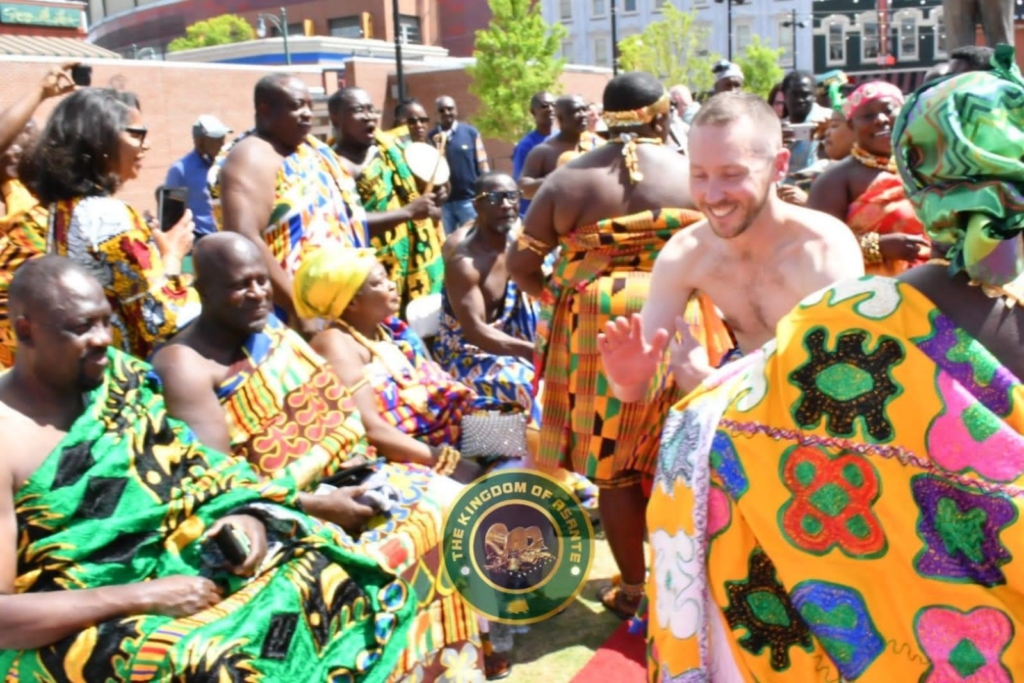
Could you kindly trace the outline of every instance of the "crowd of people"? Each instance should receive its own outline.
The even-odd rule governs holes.
[[[65,66],[0,114],[4,215],[0,228],[0,425],[11,446],[0,464],[0,548],[0,671],[17,680],[341,680],[396,681],[501,679],[512,671],[487,622],[461,599],[443,573],[440,550],[445,514],[464,485],[496,469],[524,465],[555,473],[599,519],[619,572],[598,594],[603,606],[647,634],[649,680],[891,679],[998,680],[1024,667],[1014,636],[1024,625],[1015,577],[1024,441],[1019,333],[1024,265],[1023,79],[1009,47],[959,49],[910,96],[884,81],[848,85],[793,71],[765,99],[748,92],[736,64],[717,64],[714,94],[698,104],[688,89],[636,71],[609,80],[598,112],[580,96],[536,93],[529,104],[536,126],[515,148],[513,174],[491,170],[482,139],[448,95],[435,101],[435,127],[421,102],[403,101],[386,131],[376,102],[361,88],[343,87],[328,99],[333,138],[314,138],[311,94],[302,79],[275,72],[254,87],[254,127],[236,136],[212,114],[195,121],[193,150],[169,169],[164,188],[188,188],[188,210],[171,226],[118,200],[119,189],[138,176],[149,145],[142,104],[128,91],[75,87]],[[470,453],[466,444],[513,416],[523,428],[519,451]],[[417,145],[447,162],[445,178],[413,169]],[[429,302],[437,333],[421,338],[414,323]],[[41,100],[62,96],[45,125],[31,122]]]

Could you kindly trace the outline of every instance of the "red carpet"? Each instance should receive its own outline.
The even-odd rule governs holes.
[[[646,658],[645,653],[646,645],[644,639],[638,635],[632,635],[628,633],[629,622],[625,621],[597,651],[594,655],[572,680],[571,683],[592,683],[596,681],[613,681],[617,683],[643,683],[646,679]]]

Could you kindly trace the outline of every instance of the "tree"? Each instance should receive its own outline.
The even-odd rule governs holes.
[[[762,43],[759,36],[753,36],[752,42],[748,44],[742,57],[737,60],[737,64],[741,67],[744,77],[744,89],[765,98],[769,95],[772,88],[783,79],[784,72],[777,64],[784,51],[782,48],[776,49]]]
[[[168,46],[168,51],[172,52],[185,50],[253,40],[255,36],[254,28],[243,18],[237,15],[225,14],[210,19],[198,22],[186,28],[186,35],[175,39]]]
[[[668,87],[679,84],[687,85],[696,92],[709,89],[713,84],[712,66],[719,57],[706,52],[708,30],[697,24],[695,12],[683,12],[667,1],[663,6],[661,20],[647,25],[642,33],[632,35],[619,42],[620,66],[628,71],[645,71],[655,75]]]
[[[471,81],[469,89],[479,100],[481,106],[473,121],[483,135],[510,142],[516,141],[534,127],[529,110],[529,102],[534,94],[541,91],[560,92],[558,80],[566,60],[557,57],[566,30],[559,25],[551,26],[542,17],[540,3],[533,0],[489,0],[492,18],[488,28],[476,32],[474,51],[475,64],[467,68]]]

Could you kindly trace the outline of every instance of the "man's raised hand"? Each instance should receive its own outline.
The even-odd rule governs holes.
[[[669,339],[669,332],[659,328],[648,344],[644,338],[642,321],[640,314],[634,314],[629,318],[619,317],[605,324],[604,332],[598,335],[598,348],[602,357],[605,373],[611,382],[617,396],[624,401],[636,401],[641,399],[646,392],[649,383],[656,373]]]

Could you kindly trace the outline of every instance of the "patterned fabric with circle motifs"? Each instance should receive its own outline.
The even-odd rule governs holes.
[[[301,489],[315,491],[320,480],[338,472],[349,458],[371,454],[354,400],[328,364],[296,333],[271,315],[263,332],[251,335],[243,347],[244,358],[233,366],[231,376],[218,387],[218,397],[224,409],[234,455],[248,460],[260,475],[271,480],[283,473]],[[440,548],[444,518],[461,486],[418,465],[389,463],[376,467],[387,474],[387,482],[398,495],[398,502],[388,515],[376,516],[361,535],[354,539],[336,526],[327,525],[337,533],[339,542],[376,561],[382,567],[406,580],[415,594],[419,607],[412,621],[407,645],[395,669],[396,675],[421,671],[432,681],[458,658],[444,652],[471,649],[475,658],[471,665],[482,673],[482,656],[476,619],[442,570]]]
[[[718,671],[717,681],[793,680],[806,681],[1013,681],[1013,672],[1024,672],[1024,648],[1015,640],[1024,627],[1024,602],[1019,599],[1024,548],[1019,522],[1024,500],[1024,386],[981,345],[956,326],[911,285],[871,276],[838,284],[806,299],[778,324],[776,340],[714,376],[675,408],[666,423],[648,518],[654,559],[647,604],[650,681],[706,680],[709,671]]]
[[[225,599],[214,607],[184,618],[142,613],[109,620],[35,651],[0,650],[0,673],[6,681],[242,681],[386,681],[404,648],[415,605],[407,584],[364,555],[338,543],[330,530],[294,509],[295,483],[284,478],[264,484],[246,463],[199,445],[185,425],[168,417],[158,383],[148,365],[111,348],[104,383],[85,398],[86,410],[43,463],[14,494],[18,531],[16,593],[23,594],[129,584],[176,575],[205,575],[223,587]],[[270,551],[255,577],[245,580],[206,562],[204,534],[216,520],[230,514],[249,514],[261,518],[267,528]]]

